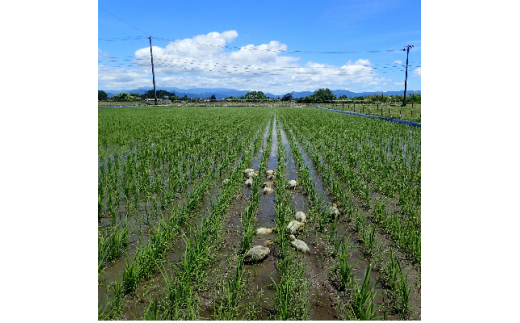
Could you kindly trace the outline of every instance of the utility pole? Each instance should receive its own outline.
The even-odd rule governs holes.
[[[152,40],[151,36],[149,36],[150,44],[151,61],[152,69],[153,79],[154,91],[155,105],[157,105],[156,87],[155,81],[154,66],[153,60],[152,45]]]
[[[408,62],[408,56],[410,48],[411,48],[415,47],[412,45],[408,45],[402,50],[407,52],[406,66],[405,77],[405,86],[404,95],[403,106],[406,106],[406,98],[407,84],[407,80]]]

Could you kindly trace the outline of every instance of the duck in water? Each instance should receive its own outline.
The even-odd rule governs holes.
[[[256,263],[263,261],[267,257],[270,252],[269,246],[273,245],[273,241],[269,239],[265,241],[263,246],[258,245],[249,250],[244,256],[244,262],[247,263],[251,264]]]
[[[298,251],[304,253],[310,253],[310,249],[304,241],[300,240],[295,238],[295,236],[291,234],[292,235],[289,235],[290,244]]]

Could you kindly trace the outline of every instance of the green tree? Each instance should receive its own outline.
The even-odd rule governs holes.
[[[108,98],[108,96],[106,92],[102,90],[98,90],[98,100],[102,101],[103,100],[107,100]]]
[[[322,102],[327,101],[336,100],[336,96],[334,95],[330,89],[326,88],[322,88],[315,91],[312,96],[313,96],[314,101],[318,102]]]
[[[125,92],[123,92],[113,96],[113,99],[116,101],[138,101],[142,99],[138,96],[135,96]]]
[[[293,99],[293,95],[292,93],[288,93],[284,95],[281,100],[284,101],[291,101]]]
[[[245,94],[244,98],[249,101],[255,101],[268,100],[267,96],[261,91],[252,91]]]
[[[216,95],[211,95],[210,100],[211,101],[213,102],[216,101]]]

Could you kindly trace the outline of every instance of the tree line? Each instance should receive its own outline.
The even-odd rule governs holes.
[[[153,99],[155,98],[153,90],[149,90],[143,94],[135,94],[124,92],[112,96],[112,101],[139,101],[147,99]],[[158,99],[179,100],[189,100],[188,96],[180,97],[176,96],[175,93],[164,90],[157,90],[156,93]],[[108,100],[108,94],[102,90],[98,90],[98,100],[103,101]]]
[[[369,96],[361,96],[349,98],[345,95],[337,97],[329,88],[322,88],[315,91],[311,95],[294,100],[298,103],[323,103],[338,100],[360,101],[377,103],[396,102],[402,102],[404,95],[399,95],[390,96],[382,94],[377,94]],[[235,101],[258,102],[271,100],[278,101],[290,101],[295,99],[292,93],[287,93],[281,97],[273,98],[269,98],[261,91],[251,91],[240,97],[229,96],[224,99],[228,101]],[[123,92],[113,96],[111,100],[118,101],[138,101],[154,98],[154,90],[149,90],[142,95]],[[182,97],[175,96],[175,93],[164,90],[157,90],[157,98],[161,99],[189,101],[199,101],[199,98],[188,98],[186,94]],[[410,103],[421,104],[421,94],[411,93],[406,97],[406,103]],[[108,100],[108,96],[106,92],[102,90],[98,90],[98,100]],[[214,102],[218,100],[214,94],[207,98],[202,98]]]

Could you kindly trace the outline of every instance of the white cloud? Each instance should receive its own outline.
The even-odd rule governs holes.
[[[368,65],[366,66],[370,65],[370,63],[368,59],[364,60],[362,59],[360,59],[356,61],[355,64],[360,65]]]
[[[421,76],[421,67],[417,67],[419,68],[415,69],[413,74],[414,76],[419,78],[420,80]]]
[[[225,49],[228,44],[236,40],[238,33],[234,30],[221,32],[213,32],[178,41],[171,42],[165,47],[153,46],[154,67],[157,86],[186,88],[201,87],[222,87],[249,90],[260,90],[276,94],[290,91],[313,90],[322,87],[333,89],[344,88],[349,85],[376,85],[389,80],[383,77],[379,78],[369,59],[358,59],[353,63],[349,61],[341,67],[309,61],[302,65],[300,57],[279,54],[289,50],[287,45],[275,40],[259,45],[250,44],[233,50]],[[100,88],[110,89],[152,86],[151,78],[150,49],[146,47],[135,51],[134,62],[135,68],[100,66],[98,82]]]
[[[401,64],[404,63],[400,60],[396,60],[392,63],[395,64]]]

